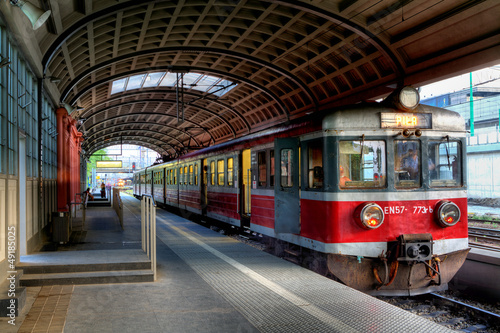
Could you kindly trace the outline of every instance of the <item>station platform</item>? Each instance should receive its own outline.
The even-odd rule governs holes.
[[[233,332],[451,332],[447,328],[338,283],[286,261],[158,208],[157,213],[157,282],[48,285],[28,288],[28,304],[13,328],[4,318],[0,322],[0,332]],[[90,251],[107,251],[109,256],[122,256],[127,251],[131,251],[140,237],[140,201],[130,196],[123,195],[125,221],[123,230],[110,218],[103,218],[110,207],[88,208],[87,232],[78,243],[57,251],[93,260]],[[100,227],[100,230],[92,230],[92,225]]]

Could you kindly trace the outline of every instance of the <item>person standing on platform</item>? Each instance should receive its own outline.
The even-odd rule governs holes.
[[[106,198],[106,187],[104,182],[102,182],[101,187],[101,198]]]

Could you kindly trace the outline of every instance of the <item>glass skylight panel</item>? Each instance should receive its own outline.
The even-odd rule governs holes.
[[[227,80],[221,80],[221,81],[217,83],[217,85],[213,87],[210,90],[206,91],[220,97],[222,96],[237,86],[232,82]]]
[[[177,78],[177,77],[176,73],[172,73],[168,72],[167,73],[161,82],[159,86],[167,86],[172,87],[175,85]]]
[[[156,87],[160,86],[165,87],[175,87],[177,82],[177,78],[181,76],[180,74],[167,72],[155,72],[153,73],[143,74],[132,76],[128,78],[118,80],[113,82],[111,94],[122,92],[126,90],[138,89],[145,87]],[[186,73],[183,77],[184,89],[187,90],[192,89],[213,94],[220,97],[221,96],[228,92],[236,86],[233,82],[215,77],[196,73]]]
[[[146,76],[145,74],[141,74],[141,75],[130,76],[129,81],[126,88],[127,92],[129,90],[138,89],[142,87],[142,84],[145,76]]]
[[[112,87],[111,94],[119,93],[124,91],[126,80],[127,82],[128,78],[124,78],[124,79],[117,80],[113,82]]]
[[[160,79],[165,75],[165,72],[160,72],[156,73],[151,73],[147,76],[145,81],[144,82],[143,87],[157,87]]]
[[[201,75],[202,74],[194,73],[186,73],[188,74],[184,74],[183,80],[184,86],[184,88],[188,88],[187,89],[191,88],[190,85],[195,83],[200,79]]]

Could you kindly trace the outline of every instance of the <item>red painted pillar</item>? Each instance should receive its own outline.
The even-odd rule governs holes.
[[[56,110],[57,128],[57,134],[58,132],[57,141],[57,182],[58,198],[57,203],[58,211],[68,211],[67,202],[67,179],[66,181],[68,171],[65,162],[65,134],[66,130],[65,121],[68,114],[66,108],[60,108]]]
[[[58,211],[69,211],[69,203],[75,200],[75,194],[80,192],[80,155],[82,138],[82,134],[77,131],[76,126],[76,121],[69,116],[65,108],[61,108],[57,110],[57,116],[58,138],[57,142],[58,172]]]

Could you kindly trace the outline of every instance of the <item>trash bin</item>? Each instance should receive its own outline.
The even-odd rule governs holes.
[[[53,242],[61,243],[65,243],[69,242],[70,233],[69,232],[69,225],[70,221],[69,220],[70,216],[68,211],[59,212],[53,213]]]

